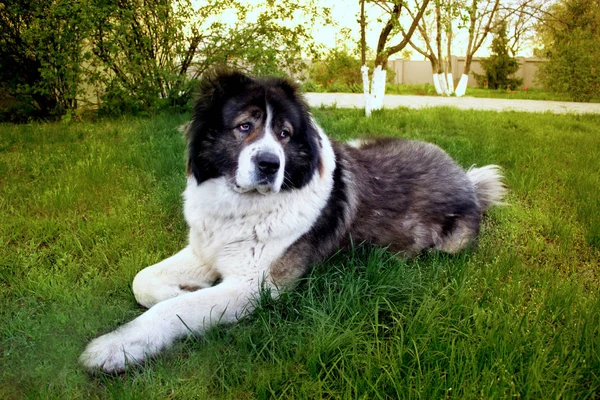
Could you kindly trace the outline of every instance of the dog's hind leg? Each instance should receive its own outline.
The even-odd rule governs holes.
[[[478,226],[478,222],[475,222],[464,219],[457,222],[453,230],[441,238],[441,243],[435,246],[436,249],[447,253],[454,254],[466,248],[474,241],[478,234],[479,229]]]
[[[152,266],[146,268],[139,272],[134,279],[132,285],[132,289],[135,297],[138,303],[143,306],[149,308],[162,301],[190,292],[209,287],[219,278],[218,274],[208,266],[202,263],[194,254],[190,246],[188,246],[176,254]]]

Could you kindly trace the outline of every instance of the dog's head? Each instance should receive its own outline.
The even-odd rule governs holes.
[[[193,111],[193,117],[186,129],[188,144],[187,175],[192,175],[199,184],[210,179],[224,177],[232,189],[240,193],[259,193],[264,194],[300,188],[307,184],[319,168],[320,152],[320,138],[311,118],[308,107],[299,93],[296,85],[287,80],[279,78],[253,78],[238,72],[221,69],[206,74],[201,81],[198,95]]]

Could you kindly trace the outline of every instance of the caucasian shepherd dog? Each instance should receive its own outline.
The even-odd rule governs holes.
[[[92,370],[117,371],[155,355],[192,331],[199,335],[214,323],[233,323],[251,312],[257,295],[264,286],[275,295],[283,288],[289,288],[315,265],[352,240],[356,243],[365,242],[388,247],[390,251],[409,256],[430,248],[453,254],[466,247],[477,236],[483,213],[491,206],[500,202],[505,191],[499,167],[491,165],[466,171],[435,145],[416,141],[390,138],[343,144],[329,139],[313,118],[296,85],[282,78],[253,78],[238,72],[219,69],[203,77],[191,120],[185,128],[187,143],[187,186],[184,192],[184,215],[189,227],[189,245],[175,255],[138,273],[132,285],[136,300],[148,310],[139,317],[116,330],[93,340],[81,356],[82,365]]]

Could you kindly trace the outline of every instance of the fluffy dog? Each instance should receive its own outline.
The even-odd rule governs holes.
[[[484,211],[501,200],[505,190],[499,168],[492,165],[465,171],[436,145],[401,139],[383,139],[346,144],[337,143],[328,138],[311,116],[309,109],[293,82],[278,78],[253,78],[237,72],[220,70],[203,78],[191,121],[186,127],[187,147],[187,186],[184,192],[184,214],[189,227],[189,245],[175,255],[138,273],[133,282],[133,292],[137,301],[149,310],[117,330],[91,341],[80,358],[85,367],[109,372],[121,370],[156,354],[191,332],[201,333],[214,323],[233,323],[251,312],[255,298],[262,287],[270,288],[272,294],[291,286],[313,266],[352,240],[386,246],[392,251],[411,256],[427,248],[455,254],[476,238]]]

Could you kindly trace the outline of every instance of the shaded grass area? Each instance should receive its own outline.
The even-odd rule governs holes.
[[[276,301],[263,297],[256,312],[237,326],[213,328],[206,336],[185,340],[143,368],[117,376],[88,376],[76,363],[86,342],[141,314],[129,287],[139,269],[157,262],[180,249],[186,241],[186,228],[180,210],[184,183],[184,142],[175,128],[186,119],[181,116],[161,116],[150,120],[130,119],[73,124],[0,125],[0,393],[0,398],[363,398],[596,398],[600,392],[600,270],[600,116],[480,112],[438,108],[425,110],[384,110],[365,120],[360,110],[315,109],[315,116],[328,133],[339,139],[386,135],[421,139],[439,144],[464,166],[498,163],[504,167],[511,192],[506,207],[493,209],[486,218],[478,246],[454,257],[433,253],[404,261],[382,250],[359,245],[350,253],[337,254],[304,279],[297,289]]]
[[[505,90],[501,89],[495,90],[476,87],[468,87],[466,93],[465,97],[488,98],[530,100],[562,101],[569,102],[574,100],[566,93],[550,92],[544,89],[531,87],[521,87],[514,90]],[[405,95],[434,96],[439,96],[436,92],[433,84],[386,84],[386,94]],[[352,85],[336,84],[328,86],[323,86],[310,82],[303,85],[303,90],[309,92],[315,92],[334,93],[338,92],[347,93],[363,93],[363,89],[362,85]],[[600,98],[593,98],[591,102],[596,103],[600,102]]]

